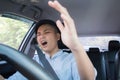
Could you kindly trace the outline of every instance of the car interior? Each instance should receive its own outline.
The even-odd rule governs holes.
[[[53,76],[49,75],[39,64],[32,60],[33,56],[36,55],[34,45],[37,44],[35,34],[35,22],[36,24],[39,20],[46,19],[50,19],[54,21],[58,20],[59,18],[61,21],[60,14],[56,11],[47,5],[49,0],[1,0],[0,3],[0,38],[1,36],[0,43],[0,75],[1,75],[5,78],[7,78],[13,74],[17,71],[19,71],[30,80],[55,80]],[[78,36],[82,41],[82,37],[84,42],[84,44],[92,44],[92,47],[91,45],[87,45],[87,50],[86,47],[85,48],[86,51],[88,56],[92,62],[97,71],[97,75],[96,80],[120,80],[120,21],[120,4],[119,6],[120,1],[118,0],[68,0],[58,0],[61,4],[65,6],[68,10],[73,19],[74,19]],[[8,29],[4,30],[5,26],[9,25],[5,25],[2,29],[2,25],[7,23],[9,21],[7,20],[6,19],[7,22],[2,22],[2,17],[13,19],[21,21],[25,23],[23,26],[22,23],[18,24],[18,22],[12,21],[11,20],[11,24],[13,22]],[[99,41],[98,40],[95,42],[95,39],[91,39],[91,43],[87,38],[84,37],[100,37],[102,40],[101,36],[105,37],[104,38],[108,39],[109,36],[113,36],[108,40],[107,41],[103,40],[105,44],[103,44]],[[64,50],[69,53],[71,52],[64,44],[60,42],[59,44],[59,48]],[[19,38],[20,36],[17,35],[22,35],[23,37],[18,40],[16,38],[13,44],[12,44],[11,40],[15,37]],[[9,31],[13,32],[14,37],[8,38],[8,37]],[[101,49],[101,47],[95,45],[92,43],[98,43],[105,47]],[[13,24],[17,25],[15,29],[16,30],[15,34],[12,29],[13,25]],[[16,41],[20,42],[19,43],[18,47],[17,45],[15,41]],[[23,30],[24,26],[26,26],[27,24],[26,30]],[[6,41],[10,41],[9,45]],[[18,28],[22,30],[20,32]],[[117,37],[117,39],[112,37]],[[10,46],[13,45],[17,47]],[[34,70],[32,69],[36,70],[38,71],[32,71]],[[26,65],[31,65],[29,66]]]

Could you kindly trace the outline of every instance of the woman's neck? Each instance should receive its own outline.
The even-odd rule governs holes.
[[[60,50],[59,48],[56,48],[52,50],[45,53],[49,54],[50,58]]]

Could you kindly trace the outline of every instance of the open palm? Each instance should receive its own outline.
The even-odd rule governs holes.
[[[59,19],[58,21],[57,19],[56,23],[61,32],[61,37],[63,42],[67,47],[71,48],[77,44],[78,40],[77,33],[75,27],[74,21],[73,20],[69,14],[66,8],[64,7],[57,1],[51,2],[53,1],[50,1],[48,2],[49,6],[50,6],[55,9],[59,12],[60,12],[62,20],[63,20],[64,26]]]

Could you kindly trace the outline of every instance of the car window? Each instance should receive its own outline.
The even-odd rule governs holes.
[[[16,49],[18,49],[24,37],[32,24],[32,22],[27,22],[26,19],[20,17],[16,16],[13,16],[13,14],[11,18],[10,16],[8,17],[4,17],[6,16],[2,17],[1,15],[0,20],[0,43],[5,44],[12,47]],[[17,17],[17,19],[15,19],[15,17]],[[21,19],[19,20],[18,21],[19,18]]]
[[[90,47],[97,47],[101,50],[99,51],[107,51],[108,49],[108,45],[110,40],[116,40],[120,42],[120,36],[94,36],[90,37],[81,37],[79,38],[82,43],[83,44],[86,51],[88,51]]]

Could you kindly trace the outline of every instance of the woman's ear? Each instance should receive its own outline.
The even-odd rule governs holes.
[[[60,33],[57,33],[57,40],[60,40],[61,36],[60,37]]]

